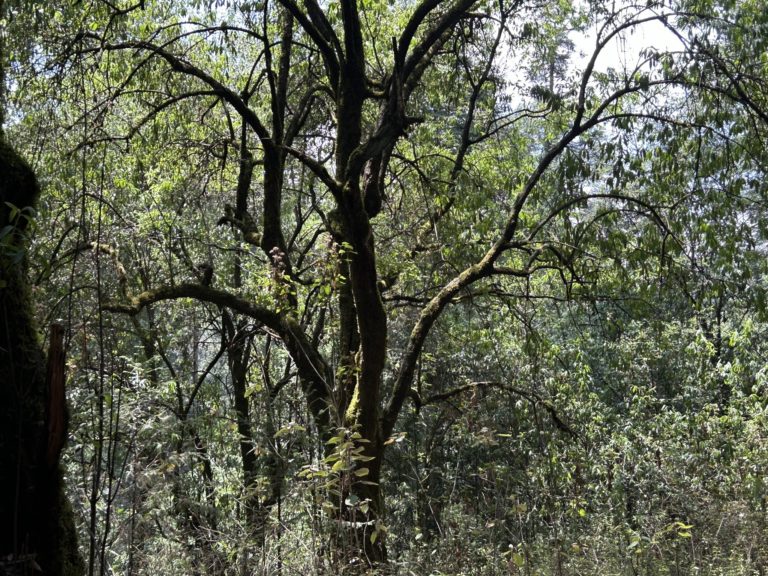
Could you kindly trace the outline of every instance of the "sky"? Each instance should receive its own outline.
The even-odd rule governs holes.
[[[595,67],[596,71],[605,71],[610,68],[621,70],[628,67],[633,68],[638,61],[642,50],[649,47],[653,47],[660,51],[674,51],[682,49],[682,45],[679,39],[663,24],[657,20],[654,20],[637,26],[613,39],[609,45],[605,47],[598,58]],[[588,37],[575,38],[577,51],[585,53],[584,62],[591,56],[595,45],[595,33]]]

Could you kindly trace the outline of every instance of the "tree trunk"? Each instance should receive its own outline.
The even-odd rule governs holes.
[[[52,344],[47,377],[44,355],[34,323],[30,291],[26,276],[25,237],[30,212],[22,209],[33,205],[39,192],[34,173],[0,135],[0,559],[0,572],[27,574],[39,569],[46,575],[84,575],[84,564],[78,552],[73,513],[64,492],[62,471],[59,465],[60,452],[66,437],[66,415],[64,401],[64,369],[61,327],[54,327],[51,336]]]

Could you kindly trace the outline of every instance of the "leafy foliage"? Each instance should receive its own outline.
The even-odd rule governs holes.
[[[766,17],[758,2],[473,2],[223,2],[147,1],[50,5],[17,17],[39,20],[33,36],[8,28],[30,48],[9,55],[7,130],[34,161],[45,190],[30,260],[40,319],[62,319],[68,332],[73,441],[66,464],[91,573],[168,573],[169,557],[178,573],[362,573],[368,570],[440,574],[599,574],[763,573],[766,563],[764,331],[765,319]]]

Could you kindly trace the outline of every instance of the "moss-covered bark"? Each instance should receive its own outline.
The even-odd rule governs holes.
[[[26,214],[17,210],[34,205],[38,192],[38,186],[33,172],[0,135],[0,560],[0,573],[5,567],[12,573],[31,574],[41,571],[46,575],[76,576],[84,573],[84,565],[78,553],[73,514],[63,490],[63,478],[58,462],[58,445],[49,453],[49,424],[51,420],[45,355],[42,349],[33,319],[30,292],[26,276],[25,241],[24,237],[27,227]]]

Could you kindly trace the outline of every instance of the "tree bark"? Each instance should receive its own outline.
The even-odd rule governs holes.
[[[73,513],[65,493],[59,458],[66,434],[66,414],[64,402],[64,371],[61,327],[52,329],[52,349],[47,376],[45,357],[34,322],[30,290],[26,274],[25,239],[30,212],[23,209],[34,205],[39,189],[33,172],[0,134],[0,229],[3,233],[0,243],[0,559],[0,571],[27,573],[40,570],[47,575],[76,576],[84,573],[84,564],[78,552]]]

